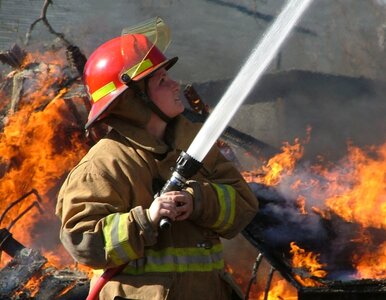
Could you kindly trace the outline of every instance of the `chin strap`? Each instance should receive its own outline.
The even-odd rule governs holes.
[[[166,123],[170,123],[173,119],[168,116],[160,110],[143,90],[139,87],[137,83],[132,80],[127,74],[123,74],[121,78],[124,83],[131,89],[132,89],[137,96],[140,97],[151,110]],[[145,78],[145,86],[147,86],[146,81],[149,78]]]

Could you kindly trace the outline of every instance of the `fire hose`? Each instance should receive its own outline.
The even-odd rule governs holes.
[[[178,158],[176,167],[172,175],[161,190],[161,194],[170,191],[183,189],[187,180],[197,172],[201,166],[201,163],[210,149],[219,137],[238,109],[277,53],[282,44],[312,1],[313,0],[289,0],[281,12],[265,34],[263,38],[257,45],[210,115],[196,136],[186,152],[182,152]],[[114,276],[123,270],[127,264],[115,268],[106,270],[94,286],[86,300],[94,300],[98,299],[99,292],[108,281]],[[168,229],[171,225],[171,221],[167,218],[162,218],[159,225],[161,229]]]

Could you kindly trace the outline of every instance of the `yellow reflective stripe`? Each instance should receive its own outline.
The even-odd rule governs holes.
[[[114,82],[110,82],[100,88],[91,95],[92,98],[94,103],[98,101],[105,96],[109,94],[117,89],[115,84]],[[153,66],[153,64],[151,60],[147,59],[137,64],[124,73],[128,75],[132,78]]]
[[[127,223],[128,218],[128,214],[126,213],[120,215],[119,229],[118,232],[118,240],[125,253],[127,254],[129,260],[136,259],[138,258],[138,256],[130,245],[129,243],[129,239],[128,234],[129,234],[128,229],[128,221]]]
[[[146,70],[153,66],[153,64],[151,60],[149,59],[147,59],[143,61],[134,66],[124,73],[130,76],[130,78],[132,78]]]
[[[112,92],[116,90],[116,86],[115,86],[114,82],[110,82],[104,86],[100,88],[91,95],[94,103],[96,102],[105,96]]]
[[[220,206],[220,213],[218,218],[212,228],[217,229],[221,231],[225,230],[233,224],[235,216],[236,196],[235,189],[229,185],[217,184],[212,184],[216,191]]]
[[[222,253],[223,248],[220,243],[215,245],[211,249],[197,248],[168,248],[157,251],[153,250],[145,250],[145,257],[131,262],[125,267],[124,272],[128,274],[142,274],[148,272],[207,272],[215,270],[219,270],[224,268],[223,251]]]
[[[230,213],[227,224],[222,228],[225,230],[229,228],[234,223],[236,208],[236,193],[235,189],[231,186],[230,185],[226,185],[227,192],[229,193],[231,201],[230,202],[231,206],[230,207]]]
[[[103,227],[103,232],[105,240],[105,249],[107,253],[107,256],[111,258],[114,263],[118,264],[122,264],[130,260],[137,259],[138,256],[130,245],[128,239],[128,232],[127,225],[128,213],[123,214],[115,213],[116,214],[111,214],[106,217],[104,226]]]
[[[102,269],[93,269],[92,271],[93,275],[97,276],[101,276],[104,272],[104,270]]]

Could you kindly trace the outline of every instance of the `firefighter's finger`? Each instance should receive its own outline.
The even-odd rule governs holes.
[[[186,204],[179,206],[176,209],[177,216],[176,217],[177,220],[183,220],[190,216],[193,210],[193,206]]]
[[[190,211],[186,211],[181,213],[180,213],[176,216],[175,221],[182,221],[186,219],[190,216],[191,212]]]
[[[176,204],[171,197],[162,196],[155,198],[149,208],[149,216],[150,220],[153,224],[157,224],[160,218],[163,217],[168,217],[173,220],[174,220],[177,214],[176,205]]]
[[[181,191],[171,191],[167,192],[161,195],[163,196],[167,196],[171,197],[180,195],[181,193]]]
[[[180,196],[179,195],[176,209],[177,211],[177,215],[176,220],[184,220],[188,218],[192,212],[193,210],[193,199],[191,195],[187,192],[182,192]]]
[[[192,195],[185,191],[176,191],[178,192],[173,192],[173,194],[164,194],[172,198],[173,200],[174,201],[178,203],[186,203],[192,201]]]
[[[163,217],[167,217],[174,221],[176,219],[177,213],[175,209],[163,208],[162,207],[159,211],[160,216]]]

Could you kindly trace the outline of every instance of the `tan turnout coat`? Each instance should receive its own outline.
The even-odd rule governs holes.
[[[220,238],[232,238],[242,230],[254,216],[258,208],[257,200],[233,164],[223,157],[217,147],[213,147],[203,162],[203,166],[189,182],[189,190],[194,196],[194,211],[188,220],[173,223],[169,230],[159,230],[150,223],[147,210],[152,203],[154,194],[154,179],[158,178],[165,181],[170,177],[181,149],[186,151],[200,127],[179,115],[169,127],[167,135],[171,137],[172,142],[168,145],[155,139],[143,129],[129,124],[119,118],[109,117],[108,124],[114,128],[107,136],[99,141],[69,174],[60,191],[57,206],[57,214],[62,222],[60,236],[62,242],[74,259],[97,270],[115,267],[120,264],[115,251],[120,248],[128,249],[131,271],[151,261],[146,255],[152,251],[168,251],[179,254],[178,249],[188,248],[212,260],[207,262],[216,268],[206,269],[205,265],[193,264],[194,270],[182,271],[172,256],[167,256],[177,267],[177,271],[153,270],[135,274],[125,270],[105,285],[100,294],[100,300],[112,299],[116,296],[133,299],[230,299],[230,285],[224,281],[224,275]],[[227,226],[214,226],[225,209],[219,204],[218,193],[213,184],[232,186],[235,192],[235,199],[232,220]],[[107,223],[111,221],[113,215],[119,218],[121,234],[117,241],[111,240],[107,233]],[[91,283],[92,288],[99,275],[95,275]]]

